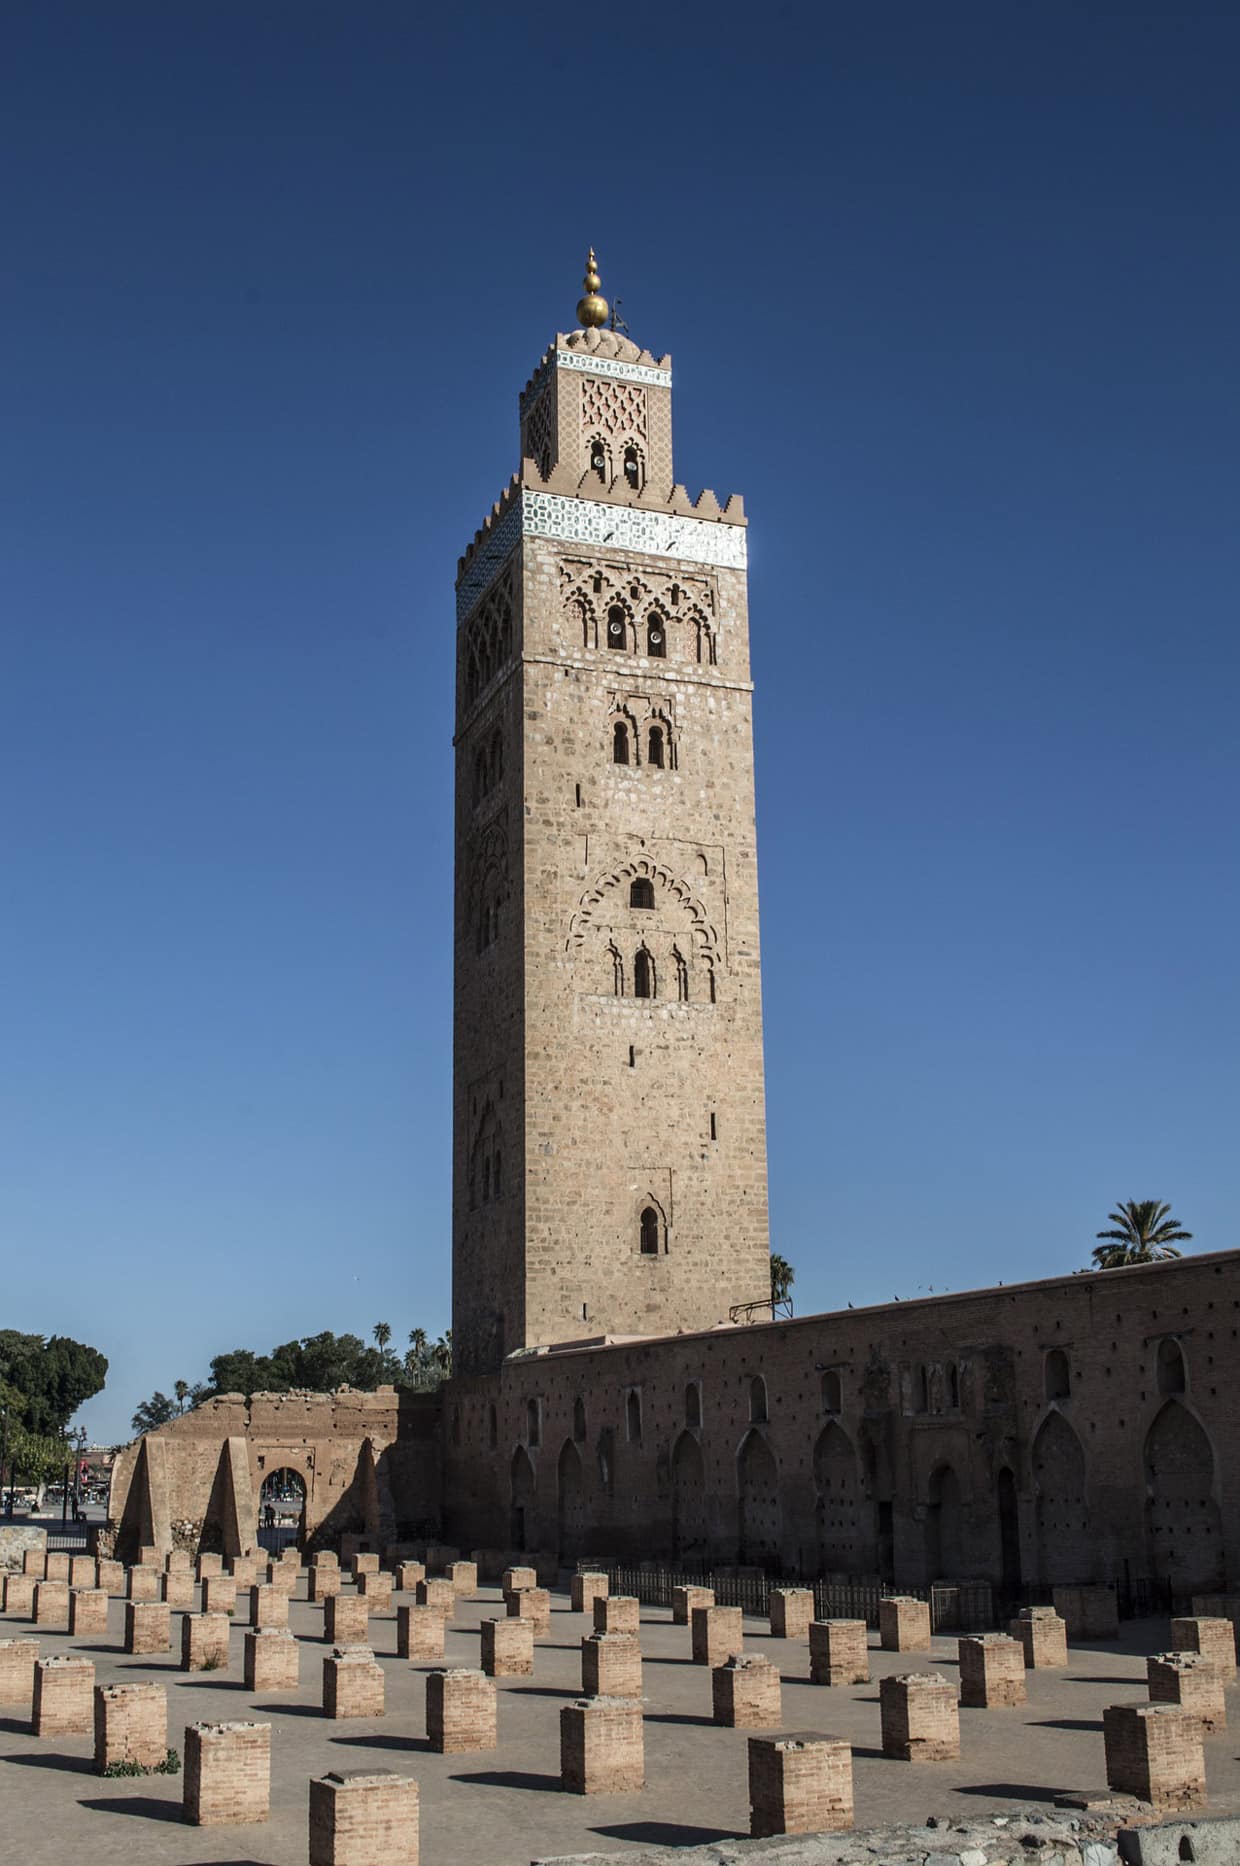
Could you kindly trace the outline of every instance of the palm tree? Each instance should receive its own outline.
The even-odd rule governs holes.
[[[180,1413],[184,1413],[191,1389],[186,1381],[179,1379],[174,1384],[174,1393]]]
[[[1168,1203],[1152,1200],[1124,1202],[1108,1215],[1115,1228],[1095,1234],[1102,1241],[1092,1252],[1094,1265],[1101,1270],[1178,1258],[1181,1254],[1176,1243],[1191,1240],[1192,1234],[1181,1228]]]
[[[385,1350],[391,1338],[392,1331],[390,1326],[385,1321],[374,1326],[373,1333],[374,1339],[380,1351]]]
[[[772,1253],[770,1259],[770,1277],[771,1299],[773,1305],[787,1300],[795,1280],[794,1268],[780,1254]]]

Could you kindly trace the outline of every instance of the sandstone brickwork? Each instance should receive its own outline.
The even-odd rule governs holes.
[[[289,1597],[271,1584],[256,1584],[249,1589],[249,1613],[251,1626],[256,1629],[274,1628],[278,1629],[287,1627],[289,1622]]]
[[[1202,1805],[1206,1791],[1202,1725],[1198,1714],[1174,1704],[1115,1705],[1104,1710],[1104,1733],[1107,1782],[1112,1789],[1149,1802],[1163,1812]]]
[[[239,1554],[230,1557],[228,1561],[228,1571],[232,1578],[239,1593],[248,1590],[255,1582],[258,1563],[254,1555]]]
[[[483,1672],[463,1669],[432,1670],[427,1676],[426,1699],[427,1734],[431,1749],[447,1754],[494,1749],[497,1744],[497,1705],[495,1684]]]
[[[363,1646],[340,1646],[322,1660],[324,1715],[333,1719],[376,1718],[384,1716],[385,1698],[384,1674],[370,1649]]]
[[[56,1579],[36,1582],[34,1593],[33,1616],[35,1624],[52,1628],[67,1628],[69,1613],[69,1588],[67,1580]]]
[[[159,1570],[152,1565],[137,1564],[127,1570],[125,1594],[127,1600],[133,1602],[152,1602],[160,1599],[161,1577]]]
[[[271,1762],[271,1725],[249,1721],[212,1724],[190,1723],[185,1732],[183,1810],[186,1821],[196,1825],[239,1825],[266,1821],[269,1813]]]
[[[748,1738],[748,1768],[751,1836],[846,1831],[853,1826],[853,1779],[851,1747],[844,1740],[814,1732],[798,1732]]]
[[[309,1808],[309,1866],[419,1866],[419,1794],[417,1781],[386,1771],[340,1771],[311,1781]]]
[[[1196,1652],[1173,1652],[1150,1655],[1147,1660],[1147,1676],[1150,1702],[1177,1704],[1197,1715],[1205,1732],[1209,1733],[1226,1728],[1226,1713],[1223,1676],[1214,1660]]]
[[[429,1577],[416,1583],[415,1600],[418,1605],[430,1606],[442,1614],[445,1619],[450,1620],[454,1617],[456,1608],[456,1594],[451,1582],[443,1577]]]
[[[604,1595],[595,1598],[592,1608],[594,1630],[601,1633],[625,1633],[640,1635],[640,1601],[634,1596]]]
[[[714,1723],[728,1727],[777,1729],[782,1720],[782,1698],[780,1672],[766,1657],[754,1654],[736,1654],[712,1670],[712,1702]]]
[[[339,1568],[334,1565],[329,1567],[316,1565],[310,1569],[308,1585],[308,1597],[310,1601],[320,1604],[340,1593],[343,1581]]]
[[[769,1623],[772,1636],[798,1640],[807,1638],[809,1626],[814,1617],[814,1602],[812,1590],[799,1588],[777,1588],[771,1590],[769,1598]]]
[[[972,1708],[1007,1708],[1023,1704],[1026,1700],[1025,1662],[1024,1647],[1016,1640],[1001,1633],[961,1638],[958,1643],[961,1705]]]
[[[481,1668],[488,1677],[528,1675],[534,1671],[534,1626],[528,1618],[518,1616],[501,1619],[484,1619],[481,1624]]]
[[[570,1604],[573,1612],[593,1614],[595,1600],[608,1597],[609,1589],[609,1579],[608,1574],[594,1571],[581,1571],[572,1575],[570,1583]]]
[[[829,1619],[811,1621],[809,1628],[810,1680],[812,1684],[828,1686],[869,1683],[868,1630],[865,1621]]]
[[[32,1732],[39,1737],[86,1733],[93,1729],[93,1697],[95,1681],[95,1668],[92,1661],[78,1656],[65,1655],[42,1658],[36,1664],[34,1675]]]
[[[358,1596],[365,1601],[368,1614],[378,1616],[388,1616],[392,1611],[393,1576],[384,1570],[361,1574],[358,1581]]]
[[[1035,1607],[1023,1608],[1018,1618],[1010,1623],[1010,1634],[1021,1643],[1026,1669],[1054,1669],[1064,1667],[1068,1662],[1067,1626],[1053,1608]]]
[[[70,1579],[72,1558],[66,1551],[49,1551],[46,1556],[43,1578],[50,1582],[61,1582],[67,1585]]]
[[[244,1642],[244,1680],[246,1689],[253,1693],[290,1690],[297,1690],[299,1682],[298,1644],[287,1628],[259,1628],[246,1631]]]
[[[477,1565],[473,1560],[459,1559],[448,1564],[445,1571],[447,1577],[451,1582],[457,1596],[463,1598],[470,1597],[476,1593],[478,1584],[478,1572]]]
[[[880,1644],[883,1649],[900,1652],[927,1651],[931,1646],[931,1626],[929,1605],[919,1599],[895,1596],[882,1598],[879,1605],[880,1623]]]
[[[642,1653],[637,1634],[597,1632],[581,1640],[582,1690],[584,1696],[625,1697],[641,1698],[642,1693]]]
[[[586,1795],[637,1792],[644,1786],[644,1742],[641,1704],[629,1698],[591,1697],[561,1707],[561,1786],[569,1792]]]
[[[100,1557],[96,1562],[95,1585],[110,1596],[121,1596],[125,1589],[125,1572],[123,1564],[115,1559]]]
[[[437,1608],[429,1605],[403,1604],[397,1608],[397,1655],[412,1661],[428,1660],[442,1660],[444,1656],[445,1620]]]
[[[517,1564],[505,1567],[501,1580],[501,1589],[505,1594],[524,1588],[536,1586],[538,1581],[537,1571],[533,1566]]]
[[[68,1579],[71,1589],[94,1587],[96,1575],[96,1557],[89,1555],[75,1555],[70,1558]]]
[[[108,1620],[108,1595],[102,1588],[89,1587],[71,1590],[69,1606],[69,1631],[72,1636],[106,1632]]]
[[[35,1640],[9,1637],[0,1639],[0,1704],[29,1707],[32,1701],[35,1668],[39,1655],[39,1642]]]
[[[413,1592],[419,1581],[425,1580],[425,1565],[420,1561],[411,1559],[400,1562],[396,1571],[397,1590],[404,1592]]]
[[[32,1573],[9,1573],[3,1581],[3,1609],[6,1614],[28,1618],[32,1617],[34,1609],[35,1590],[39,1583]]]
[[[160,1579],[160,1597],[172,1610],[187,1611],[193,1607],[195,1587],[191,1570],[167,1570]]]
[[[1237,1667],[1234,1632],[1230,1620],[1220,1617],[1193,1616],[1189,1617],[1173,1617],[1171,1621],[1171,1645],[1176,1652],[1200,1653],[1215,1664],[1224,1683],[1231,1684],[1237,1676]]]
[[[522,1618],[530,1621],[535,1637],[544,1637],[549,1634],[551,1626],[551,1605],[549,1589],[530,1587],[506,1592],[504,1597],[507,1614],[512,1618]],[[609,1603],[605,1601],[596,1603],[596,1618],[599,1607],[606,1607]]]
[[[226,1668],[229,1661],[230,1635],[230,1621],[227,1615],[217,1613],[185,1614],[181,1620],[181,1669],[185,1671],[205,1671]]]
[[[918,1673],[884,1677],[880,1681],[880,1705],[883,1755],[905,1761],[934,1762],[957,1760],[960,1755],[959,1721],[955,1689],[940,1674]]]
[[[364,1644],[368,1638],[369,1614],[366,1600],[358,1595],[341,1593],[327,1598],[324,1609],[324,1637],[329,1644]]]
[[[206,1576],[201,1586],[201,1601],[203,1613],[235,1614],[237,1606],[237,1584],[232,1575],[220,1575]]]
[[[742,1612],[739,1607],[713,1605],[692,1608],[690,1625],[691,1637],[691,1655],[694,1663],[714,1667],[724,1664],[729,1658],[743,1650],[743,1633]]]
[[[213,1552],[205,1552],[198,1555],[196,1563],[196,1578],[199,1583],[203,1583],[208,1578],[222,1575],[224,1571],[223,1555]]]
[[[170,1611],[166,1603],[159,1601],[138,1601],[128,1600],[125,1604],[124,1649],[127,1653],[137,1655],[150,1655],[166,1653],[171,1649],[171,1628]]]
[[[94,1768],[100,1774],[115,1764],[133,1763],[142,1768],[153,1769],[164,1762],[168,1750],[166,1689],[160,1684],[137,1682],[94,1687]]]

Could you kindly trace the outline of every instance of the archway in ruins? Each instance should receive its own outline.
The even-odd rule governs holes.
[[[773,1454],[760,1432],[751,1429],[743,1441],[738,1458],[738,1520],[740,1560],[746,1564],[774,1568],[778,1562],[780,1546],[780,1506],[777,1463]]]
[[[510,1519],[510,1546],[515,1550],[529,1550],[538,1548],[535,1475],[532,1464],[524,1447],[518,1447],[513,1456],[510,1468],[511,1494]]]
[[[1035,1499],[1035,1530],[1038,1560],[1038,1580],[1044,1584],[1071,1584],[1091,1579],[1095,1564],[1087,1522],[1085,1456],[1080,1440],[1061,1412],[1053,1411],[1046,1417],[1034,1440],[1032,1458]]]
[[[304,1541],[307,1491],[305,1480],[300,1472],[290,1466],[282,1466],[264,1475],[259,1491],[258,1538],[261,1546],[274,1553],[291,1544],[299,1545]]]
[[[708,1549],[708,1529],[704,1462],[699,1443],[690,1431],[684,1431],[677,1441],[672,1458],[673,1540],[675,1556],[681,1560],[705,1559]]]
[[[562,1561],[571,1561],[583,1553],[588,1524],[584,1467],[576,1444],[569,1438],[564,1443],[559,1456],[557,1468],[557,1502],[558,1552]]]
[[[1148,1545],[1153,1577],[1168,1584],[1176,1597],[1223,1586],[1224,1566],[1220,1510],[1214,1494],[1214,1453],[1204,1428],[1181,1401],[1171,1397],[1158,1414],[1147,1437],[1144,1454]]]
[[[813,1452],[818,1558],[821,1572],[862,1573],[867,1565],[862,1554],[861,1498],[857,1455],[851,1439],[835,1420],[829,1422],[819,1436]]]

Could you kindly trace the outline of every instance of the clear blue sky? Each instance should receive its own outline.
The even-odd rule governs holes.
[[[1237,609],[1240,15],[1233,6],[1063,3],[567,9],[244,3],[16,1],[6,12],[0,123],[5,190],[0,381],[0,874],[0,1323],[87,1339],[111,1357],[109,1388],[82,1416],[99,1437],[124,1436],[135,1402],[229,1349],[317,1331],[448,1324],[453,585],[456,557],[516,464],[516,395],[554,330],[570,324],[587,242],[640,342],[675,354],[678,478],[745,494],[750,517],[773,1244],[795,1263],[801,1311],[1076,1268],[1116,1199],[1166,1196],[1206,1250],[1233,1246],[1237,1122]]]

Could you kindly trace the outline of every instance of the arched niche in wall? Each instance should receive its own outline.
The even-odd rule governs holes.
[[[707,1508],[705,1465],[700,1445],[691,1432],[683,1430],[676,1442],[671,1464],[674,1553],[681,1559],[705,1557],[708,1553],[709,1530]]]
[[[764,1566],[774,1565],[778,1559],[780,1544],[780,1500],[777,1462],[772,1451],[759,1431],[751,1429],[743,1440],[738,1456],[738,1535],[740,1559],[743,1563]]]
[[[1223,1586],[1225,1567],[1219,1507],[1214,1494],[1215,1458],[1209,1437],[1193,1413],[1179,1399],[1168,1398],[1147,1434],[1144,1450],[1147,1535],[1152,1572],[1156,1578],[1169,1584],[1174,1595],[1208,1591]]]

